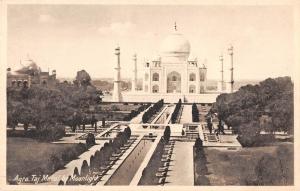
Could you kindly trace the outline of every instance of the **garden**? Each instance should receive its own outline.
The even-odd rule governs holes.
[[[203,148],[198,151],[194,151],[195,179],[195,185],[214,185],[218,186],[225,185],[267,185],[271,186],[288,185],[293,185],[294,164],[293,161],[293,144],[284,144],[280,146],[255,147],[247,148],[238,151],[230,150],[220,150],[212,148]]]
[[[19,178],[23,177],[27,177],[31,178],[32,175],[50,175],[59,169],[64,167],[68,162],[77,158],[77,157],[88,149],[85,144],[57,144],[44,142],[40,142],[36,140],[30,138],[14,137],[7,137],[7,181],[11,184],[17,183],[14,180],[18,174]]]

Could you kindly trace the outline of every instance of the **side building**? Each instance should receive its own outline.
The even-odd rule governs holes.
[[[31,59],[26,59],[25,61],[21,62],[20,63],[19,68],[13,71],[9,67],[7,70],[7,87],[18,87],[25,86],[30,87],[36,85],[41,85],[49,87],[51,87],[55,86],[58,82],[56,78],[56,70],[52,70],[52,73],[48,72],[43,72],[39,66]]]

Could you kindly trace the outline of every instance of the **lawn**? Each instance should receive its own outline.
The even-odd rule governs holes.
[[[250,148],[243,148],[239,151],[219,150],[211,148],[204,148],[204,152],[207,160],[206,165],[208,172],[205,176],[208,180],[208,184],[213,185],[255,185],[259,184],[266,185],[293,185],[293,144],[285,144],[280,146],[280,148],[283,154],[279,157],[277,150],[278,151],[279,146],[254,147]],[[274,160],[266,160],[265,164],[266,164],[262,170],[263,172],[261,177],[258,177],[257,170],[257,165],[260,159],[266,154],[274,158],[272,159],[284,158],[284,160],[280,160],[280,163]],[[286,178],[283,184],[281,179],[282,176],[278,176],[282,171],[278,172],[279,168],[284,168],[284,175]],[[195,180],[195,185],[201,185],[201,180]]]
[[[95,113],[96,113],[95,115],[98,120],[102,120],[102,118],[105,118],[106,120],[113,121],[123,121],[125,117],[129,115],[130,114],[132,110],[137,110],[137,109],[142,106],[139,104],[133,104],[115,103],[102,103],[96,107]]]
[[[16,177],[16,175],[23,176],[30,176],[33,174],[50,174],[54,172],[49,171],[48,164],[49,166],[49,159],[52,154],[59,154],[67,151],[68,150],[73,149],[79,144],[57,144],[41,142],[28,138],[12,137],[8,137],[7,140],[7,179],[10,180]]]

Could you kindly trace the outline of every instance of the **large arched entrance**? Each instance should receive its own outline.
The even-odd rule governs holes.
[[[181,93],[181,77],[180,73],[179,73],[175,71],[172,72],[167,75],[167,93]]]

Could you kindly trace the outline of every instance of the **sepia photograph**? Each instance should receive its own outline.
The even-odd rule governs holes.
[[[294,4],[208,4],[186,3],[177,4],[152,2],[113,3],[98,1],[91,3],[70,2],[59,3],[23,1],[12,3],[2,0],[1,26],[5,29],[1,35],[4,59],[2,59],[3,93],[2,99],[5,112],[1,119],[3,126],[1,136],[3,140],[4,180],[5,187],[20,190],[26,185],[34,187],[45,186],[88,186],[92,189],[104,189],[97,187],[122,186],[135,186],[139,188],[157,186],[174,189],[178,186],[192,186],[199,189],[215,186],[250,186],[254,190],[268,186],[289,186],[293,191],[296,184],[296,148],[294,144],[297,114],[294,110],[296,102],[295,93],[298,77],[296,73],[297,54],[296,39],[296,10]]]

